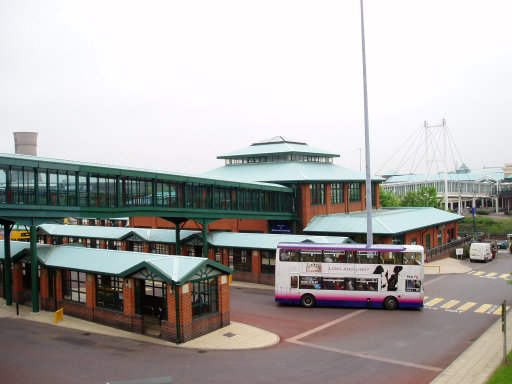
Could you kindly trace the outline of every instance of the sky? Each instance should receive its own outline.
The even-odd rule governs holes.
[[[14,153],[13,131],[38,131],[38,156],[51,158],[196,174],[224,165],[215,157],[279,135],[339,154],[334,163],[355,170],[365,170],[365,131],[360,0],[327,1],[277,0],[153,1],[1,0],[0,5],[0,153]],[[511,162],[510,145],[512,122],[512,3],[508,0],[365,0],[364,7],[370,171],[373,175],[389,172],[425,172],[433,166],[452,169],[464,163],[470,168],[499,167]]]

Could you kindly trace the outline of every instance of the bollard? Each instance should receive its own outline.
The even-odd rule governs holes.
[[[16,302],[16,315],[19,316],[19,304],[20,303]]]

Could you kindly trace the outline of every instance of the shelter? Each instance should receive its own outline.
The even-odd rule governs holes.
[[[53,311],[63,308],[66,314],[133,332],[147,334],[178,343],[185,342],[227,325],[230,321],[229,277],[233,270],[207,258],[151,254],[123,251],[87,248],[79,245],[58,246],[38,244],[37,255],[40,285],[40,301],[42,310]],[[32,296],[31,287],[30,242],[12,242],[13,298],[18,303],[27,304]],[[3,240],[0,244],[0,256],[2,271],[4,266]]]

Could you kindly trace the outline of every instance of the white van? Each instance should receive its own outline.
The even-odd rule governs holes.
[[[469,256],[471,262],[475,261],[475,260],[487,262],[492,259],[491,246],[491,244],[487,243],[472,243],[470,247]]]

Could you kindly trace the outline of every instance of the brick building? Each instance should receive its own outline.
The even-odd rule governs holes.
[[[366,176],[364,172],[356,171],[334,164],[334,160],[338,154],[312,147],[305,143],[289,140],[279,136],[269,140],[253,144],[248,147],[216,157],[225,161],[224,166],[205,172],[200,176],[224,180],[235,180],[243,182],[261,182],[277,184],[289,187],[294,190],[294,198],[295,220],[291,221],[243,220],[239,219],[222,219],[209,224],[208,229],[212,231],[275,233],[301,233],[311,219],[317,215],[324,215],[362,211],[366,210]],[[169,228],[174,225],[158,217],[139,217],[131,219],[131,225],[135,227],[162,228]],[[379,184],[384,180],[376,176],[372,180],[372,200],[374,208],[379,207]],[[183,227],[189,229],[199,229],[200,225],[190,221]]]

